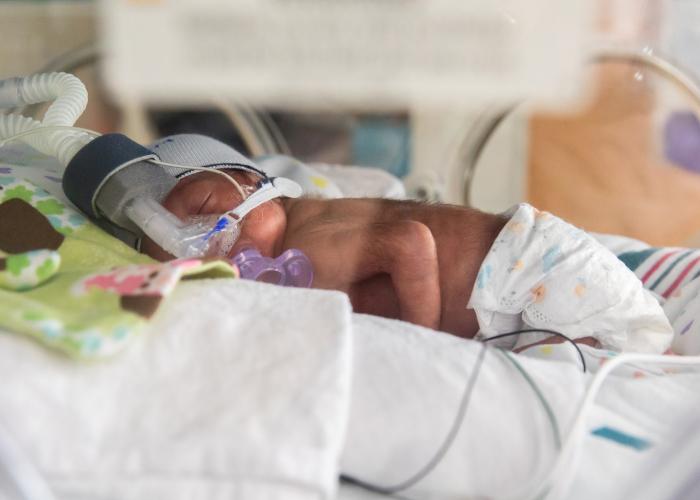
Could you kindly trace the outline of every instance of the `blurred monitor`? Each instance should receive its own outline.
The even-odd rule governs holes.
[[[483,101],[504,102],[528,97],[554,102],[576,97],[581,84],[593,3],[586,0],[249,0],[102,0],[100,4],[107,84],[117,97],[155,103],[201,103],[215,96],[240,99],[253,104],[295,109],[407,109],[415,106],[470,107]]]

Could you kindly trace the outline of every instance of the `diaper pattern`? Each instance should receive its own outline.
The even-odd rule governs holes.
[[[487,337],[521,328],[536,328],[556,330],[572,338],[594,337],[605,349],[663,353],[671,343],[672,329],[659,304],[649,292],[645,290],[635,275],[613,254],[585,232],[546,212],[539,211],[525,203],[513,208],[506,215],[511,217],[496,239],[481,266],[467,306],[475,310],[480,328],[479,336]],[[526,343],[534,342],[531,336]]]

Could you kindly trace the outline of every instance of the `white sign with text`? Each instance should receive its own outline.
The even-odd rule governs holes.
[[[545,98],[571,93],[581,79],[592,16],[590,0],[166,0],[101,0],[101,14],[107,83],[118,96],[165,103],[201,102],[215,95],[256,103],[295,108],[403,108],[417,105],[468,106],[476,100],[507,101],[526,97]]]

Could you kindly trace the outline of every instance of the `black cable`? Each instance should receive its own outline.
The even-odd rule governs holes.
[[[394,495],[415,485],[437,467],[451,447],[460,429],[467,411],[476,382],[483,365],[488,342],[502,338],[529,333],[547,333],[564,339],[574,346],[580,357],[584,374],[587,370],[585,360],[582,352],[573,339],[557,331],[544,329],[524,329],[497,335],[483,340],[482,348],[475,363],[473,371],[467,382],[454,422],[443,442],[433,457],[429,460],[427,464],[412,476],[398,484],[391,486],[381,486],[341,473],[339,478],[341,482],[359,487],[374,493],[386,495]],[[541,401],[546,409],[550,407],[545,401]],[[526,381],[530,382],[526,376]]]
[[[398,484],[391,486],[386,486],[376,485],[348,475],[340,474],[340,480],[346,483],[358,486],[366,490],[376,493],[390,495],[400,492],[409,488],[417,483],[430,473],[442,460],[454,441],[461,427],[462,422],[468,408],[471,397],[484,361],[487,347],[484,343],[475,363],[473,371],[467,382],[463,396],[454,421],[453,425],[435,454],[428,463],[412,476]]]
[[[583,372],[587,373],[587,368],[584,356],[580,348],[573,339],[557,331],[546,329],[538,329],[535,328],[531,329],[524,329],[506,333],[496,335],[482,340],[485,343],[499,339],[526,333],[547,333],[562,338],[574,346],[580,358],[582,366]]]

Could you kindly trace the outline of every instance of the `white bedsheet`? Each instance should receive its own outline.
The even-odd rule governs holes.
[[[474,345],[408,325],[360,316],[354,321],[355,356],[351,415],[342,464],[345,472],[376,485],[391,485],[407,479],[429,461],[447,432],[475,355]],[[608,379],[587,416],[583,438],[575,456],[555,479],[566,491],[551,497],[575,500],[628,498],[646,480],[649,463],[663,457],[664,447],[687,422],[689,416],[700,414],[700,372],[635,365],[616,371]],[[548,434],[551,428],[532,391],[515,372],[493,355],[485,367],[455,443],[435,470],[414,487],[401,492],[402,498],[518,498],[530,481],[538,481],[551,468],[558,455]],[[569,436],[573,415],[593,375],[580,375],[575,355],[572,363],[530,358],[531,354],[517,357],[547,399],[557,417],[563,441]],[[353,486],[342,486],[338,497],[344,500],[374,499],[378,496]],[[590,373],[597,372],[606,353],[584,347]],[[372,328],[357,328],[363,324],[372,324]]]
[[[343,473],[382,486],[398,484],[412,476],[431,460],[452,426],[468,380],[474,371],[482,344],[466,340],[399,322],[357,315],[353,323],[355,340],[353,387],[348,436],[341,463]],[[500,497],[514,490],[516,485],[542,473],[556,455],[554,432],[546,414],[529,385],[500,351],[488,348],[466,413],[454,442],[438,466],[414,487],[405,491],[415,498]],[[522,357],[518,360],[529,373],[546,396],[562,429],[571,421],[574,406],[570,402],[582,395],[585,378],[577,365]]]
[[[481,345],[400,322],[350,314],[346,298],[338,293],[277,288],[246,281],[184,282],[158,314],[143,338],[124,354],[107,363],[85,365],[66,360],[19,336],[0,334],[0,419],[49,481],[60,499],[225,499],[335,498],[339,472],[380,485],[390,485],[409,478],[433,457],[453,423],[468,377],[472,374]],[[553,429],[533,390],[504,356],[489,349],[457,438],[434,470],[402,495],[408,498],[461,498],[478,495],[501,499],[548,470],[556,456]],[[584,439],[578,463],[569,463],[574,479],[568,498],[617,498],[638,475],[642,462],[651,455],[684,414],[700,411],[697,391],[700,376],[690,374],[611,378],[589,418],[590,431],[606,426],[651,443],[644,451],[590,434]],[[552,408],[564,437],[588,379],[574,363],[518,357]],[[340,499],[377,498],[356,488],[340,488]]]

